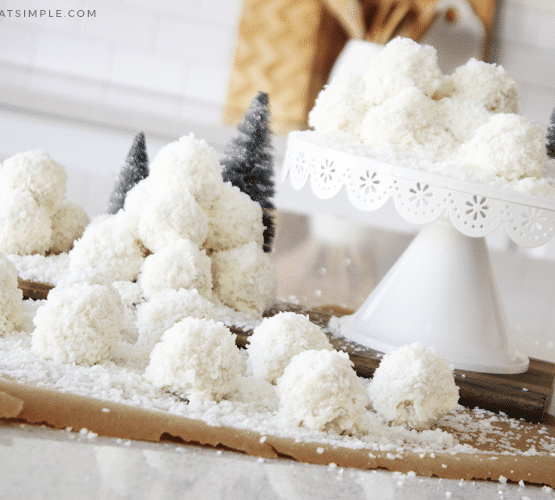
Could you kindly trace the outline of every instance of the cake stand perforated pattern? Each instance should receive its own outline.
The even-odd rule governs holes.
[[[484,237],[501,227],[505,227],[508,234],[519,246],[530,247],[543,245],[555,235],[555,200],[528,195],[510,189],[475,183],[383,162],[361,154],[355,154],[324,146],[310,140],[310,132],[294,132],[289,135],[282,179],[289,177],[294,189],[301,189],[308,181],[316,197],[330,200],[344,188],[354,208],[363,211],[376,211],[392,198],[398,213],[408,222],[426,225],[399,260],[357,312],[341,321],[341,334],[373,349],[388,352],[404,344],[417,341],[435,348],[459,369],[499,373],[518,373],[527,370],[529,360],[514,349],[508,331]]]

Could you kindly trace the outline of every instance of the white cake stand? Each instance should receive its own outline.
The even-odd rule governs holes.
[[[362,305],[357,312],[340,320],[341,334],[347,338],[372,349],[387,353],[403,345],[417,342],[434,348],[457,369],[502,374],[522,373],[528,369],[529,359],[516,350],[511,340],[485,240],[486,236],[503,224],[511,238],[521,246],[532,247],[544,244],[555,234],[555,200],[528,195],[513,190],[464,181],[445,176],[382,162],[364,155],[346,152],[319,144],[307,132],[294,132],[289,135],[284,163],[283,181],[288,175],[294,189],[301,189],[309,179],[314,194],[321,199],[333,198],[344,187],[352,204],[359,210],[375,211],[392,199],[399,214],[409,222],[427,224]]]

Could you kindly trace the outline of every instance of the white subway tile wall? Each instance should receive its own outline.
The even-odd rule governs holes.
[[[0,21],[0,102],[19,107],[32,107],[39,100],[42,111],[60,112],[58,97],[64,96],[73,103],[66,110],[79,109],[74,101],[96,102],[107,114],[107,122],[111,113],[140,112],[186,121],[218,125],[223,108],[235,43],[235,35],[243,0],[104,0],[74,1],[28,0],[24,5],[18,0],[0,0],[0,7],[4,14]],[[498,13],[491,54],[492,60],[503,65],[521,85],[521,112],[546,127],[555,101],[555,12],[550,3],[530,0],[498,0]],[[30,18],[27,12],[42,9],[46,14]],[[56,96],[51,105],[52,109],[48,109],[50,96]],[[88,17],[88,12],[94,12],[94,17]]]

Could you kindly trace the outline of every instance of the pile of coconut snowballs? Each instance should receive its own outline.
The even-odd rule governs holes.
[[[536,180],[542,177],[547,159],[545,143],[545,133],[540,126],[523,116],[518,115],[518,87],[502,66],[472,59],[456,69],[453,74],[444,75],[438,66],[436,50],[433,46],[422,45],[410,39],[398,37],[392,40],[369,61],[369,66],[365,74],[346,73],[338,75],[321,91],[309,116],[309,124],[316,132],[333,135],[364,146],[374,151],[385,151],[396,154],[410,152],[412,163],[416,159],[439,163],[450,163],[456,166],[459,177],[483,181],[498,178],[511,182],[526,179]]]
[[[66,173],[64,167],[42,151],[30,151],[17,154],[5,160],[0,171],[0,251],[6,254],[56,254],[67,252],[72,248],[74,240],[80,237],[90,220],[82,207],[65,198],[66,190]]]

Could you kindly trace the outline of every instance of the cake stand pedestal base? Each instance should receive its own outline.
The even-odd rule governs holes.
[[[413,241],[357,312],[340,320],[341,334],[347,338],[372,349],[387,353],[407,344],[418,342],[425,346],[433,346],[446,361],[453,364],[456,369],[488,373],[511,374],[526,372],[529,365],[528,357],[516,351],[510,338],[485,238],[466,236],[454,227],[446,214],[428,224]]]

